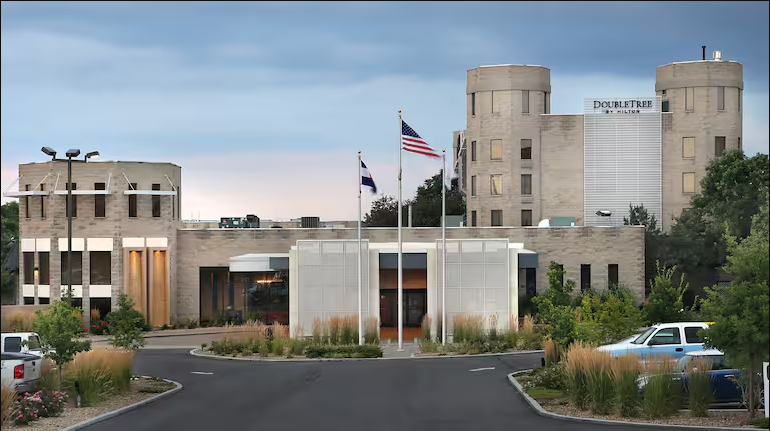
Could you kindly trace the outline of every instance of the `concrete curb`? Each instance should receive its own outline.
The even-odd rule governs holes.
[[[181,337],[204,335],[230,334],[233,333],[247,332],[249,329],[232,329],[228,330],[220,329],[215,329],[206,329],[198,331],[181,333],[174,330],[151,332],[143,333],[145,338]],[[84,340],[88,340],[92,342],[107,342],[112,338],[107,335],[100,335],[98,336],[90,336],[82,339]]]
[[[462,358],[470,358],[500,356],[508,356],[537,353],[543,353],[544,350],[521,351],[504,353],[496,353],[473,355],[455,355],[433,356],[397,357],[369,358],[293,358],[289,359],[285,358],[278,359],[274,358],[257,358],[229,357],[202,353],[198,347],[190,351],[190,355],[202,358],[220,360],[255,362],[285,363],[298,362],[342,362],[365,361],[402,360],[433,359]]]
[[[653,427],[688,430],[691,431],[710,431],[719,430],[744,431],[759,428],[735,427],[708,427],[702,426],[680,425],[655,424],[649,423],[588,418],[564,415],[551,412],[545,409],[534,399],[530,397],[514,376],[532,371],[533,370],[529,369],[512,373],[507,376],[509,381],[522,396],[529,406],[539,415],[543,417],[555,419],[587,423],[606,425],[617,425],[643,427]]]
[[[107,420],[120,415],[140,408],[146,405],[162,398],[167,397],[176,393],[183,389],[183,385],[175,381],[166,379],[162,379],[163,381],[174,384],[176,387],[165,392],[157,394],[151,397],[133,404],[108,412],[102,414],[79,423],[63,429],[62,431],[71,431],[80,430],[87,427]],[[147,376],[139,376],[145,378],[152,378]]]

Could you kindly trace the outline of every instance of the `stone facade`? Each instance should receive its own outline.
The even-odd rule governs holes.
[[[531,211],[533,226],[543,219],[557,217],[574,217],[577,226],[583,224],[584,212],[583,203],[584,115],[550,115],[550,70],[541,66],[501,65],[475,68],[467,71],[467,96],[466,155],[463,182],[469,196],[467,202],[468,226],[472,225],[474,211],[477,226],[492,226],[491,210],[502,210],[502,226],[522,226],[522,211]],[[683,209],[689,207],[690,193],[683,191],[683,173],[694,173],[697,193],[708,163],[717,155],[716,140],[725,137],[725,149],[741,148],[743,66],[737,62],[716,60],[704,60],[668,64],[657,68],[655,91],[664,103],[662,118],[661,191],[663,229],[668,230]],[[502,174],[502,193],[495,195],[490,194],[491,175]],[[695,151],[692,157],[683,157],[683,138],[695,138]],[[491,161],[490,150],[493,140],[502,141],[502,158]],[[521,160],[522,138],[531,142],[531,160]],[[521,175],[531,175],[531,194],[523,193]],[[455,158],[458,153],[458,135],[454,132]],[[471,195],[473,176],[476,183],[476,194]],[[476,147],[476,160],[471,155],[473,141]],[[527,110],[524,106],[525,92],[529,101]]]
[[[599,290],[607,285],[608,264],[618,264],[619,281],[634,291],[639,298],[644,298],[644,233],[642,227],[597,228],[593,227],[559,228],[489,228],[447,228],[447,239],[482,238],[508,238],[511,243],[523,243],[525,248],[538,253],[537,287],[540,291],[547,287],[546,269],[550,261],[555,261],[563,265],[568,277],[579,281],[581,264],[592,264],[592,282]],[[200,309],[200,267],[228,267],[230,257],[252,253],[285,253],[299,240],[357,239],[357,229],[219,229],[195,230],[181,229],[177,234],[177,248],[182,251],[177,258],[177,318],[197,317]],[[441,237],[440,228],[403,228],[403,242],[432,242]],[[373,243],[391,243],[397,241],[397,228],[370,228],[363,230],[363,237]]]

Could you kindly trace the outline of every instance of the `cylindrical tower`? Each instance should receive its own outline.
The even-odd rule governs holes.
[[[523,226],[536,225],[540,217],[539,175],[540,115],[550,112],[550,69],[541,66],[521,65],[494,65],[467,70],[467,118],[466,141],[467,175],[465,184],[467,195],[467,226]]]
[[[712,59],[707,60],[703,46],[703,58],[698,61],[679,62],[657,67],[656,76],[656,92],[662,101],[662,199],[663,229],[668,231],[683,209],[690,207],[690,197],[700,191],[700,181],[704,177],[707,165],[713,158],[718,157],[727,149],[737,148],[742,149],[742,114],[743,66],[738,62],[721,60],[721,52],[714,51]]]

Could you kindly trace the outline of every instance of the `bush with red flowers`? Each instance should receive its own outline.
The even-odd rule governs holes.
[[[92,323],[90,330],[91,334],[96,335],[103,335],[107,333],[108,333],[109,325],[107,321],[103,320]]]

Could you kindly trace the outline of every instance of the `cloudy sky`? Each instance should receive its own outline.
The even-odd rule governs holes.
[[[326,219],[356,219],[357,153],[359,149],[384,194],[395,194],[398,139],[397,109],[403,109],[405,119],[436,148],[451,148],[452,131],[465,128],[465,70],[485,64],[540,64],[552,69],[552,113],[580,113],[584,97],[653,96],[655,67],[670,62],[700,59],[701,44],[723,52],[723,59],[743,62],[745,76],[744,147],[747,153],[768,152],[768,2],[187,2],[2,2],[1,128],[2,189],[8,188],[17,176],[17,163],[46,159],[39,148],[99,150],[103,159],[172,162],[183,166],[183,216],[208,219],[254,213],[266,220],[316,215]],[[404,156],[404,196],[441,167],[418,156]]]

